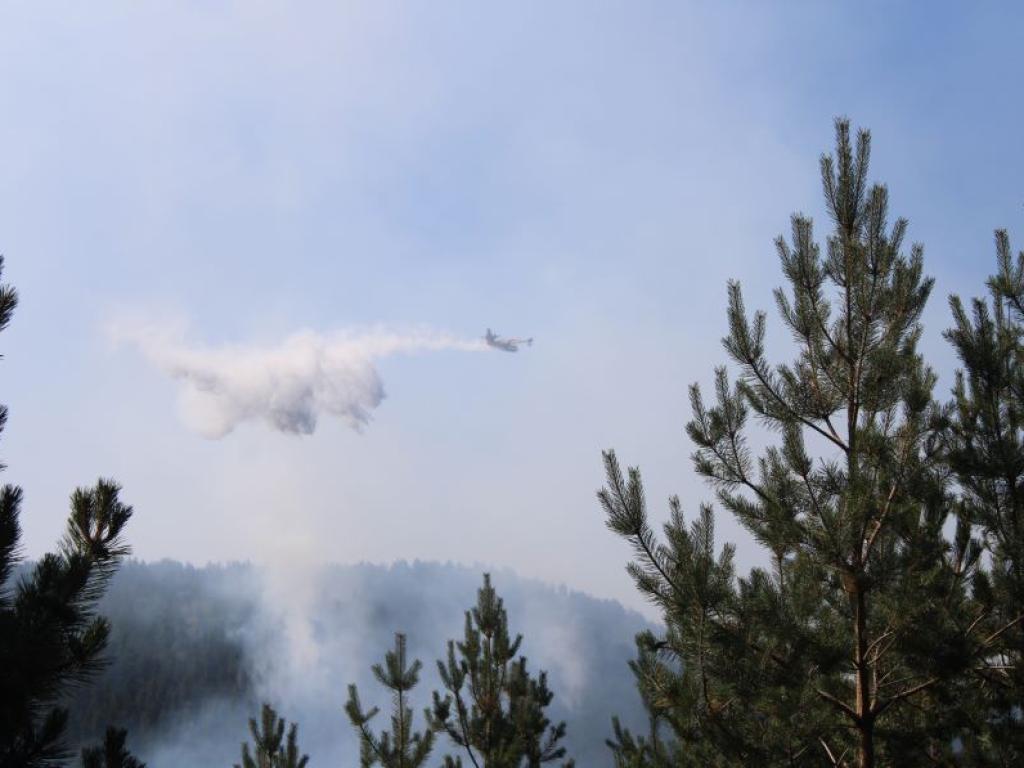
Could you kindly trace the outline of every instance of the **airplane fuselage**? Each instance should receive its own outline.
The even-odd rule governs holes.
[[[518,352],[521,345],[532,345],[533,338],[523,339],[505,339],[495,334],[489,329],[487,329],[484,339],[488,346],[502,351],[511,352]]]

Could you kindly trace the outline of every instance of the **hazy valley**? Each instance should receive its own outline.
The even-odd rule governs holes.
[[[79,690],[71,705],[70,742],[90,744],[108,723],[129,729],[132,750],[152,768],[229,764],[238,758],[239,744],[248,737],[247,719],[257,714],[260,701],[271,701],[284,716],[299,723],[302,747],[320,765],[345,764],[359,751],[355,735],[342,710],[348,683],[356,682],[365,701],[385,707],[389,699],[369,673],[400,630],[408,636],[410,656],[424,661],[423,680],[414,693],[414,711],[420,724],[432,690],[438,689],[436,660],[444,656],[447,640],[461,638],[465,610],[474,603],[483,570],[459,565],[415,562],[384,566],[363,564],[283,571],[239,564],[198,568],[171,561],[153,563],[128,562],[118,571],[98,609],[114,626],[108,653],[111,662],[92,685]],[[508,609],[512,631],[524,634],[523,651],[534,671],[547,670],[555,698],[550,710],[551,720],[568,722],[567,746],[580,766],[611,766],[611,753],[604,744],[613,714],[642,731],[645,719],[628,661],[634,654],[633,635],[650,624],[621,605],[499,571],[492,578]]]

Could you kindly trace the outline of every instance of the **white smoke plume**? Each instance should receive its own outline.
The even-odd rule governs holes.
[[[184,333],[166,329],[118,324],[110,332],[115,341],[133,343],[154,365],[181,382],[181,408],[186,423],[201,435],[213,439],[223,437],[244,421],[262,420],[281,432],[305,435],[313,433],[321,416],[335,416],[357,431],[369,422],[372,411],[385,399],[384,385],[375,363],[381,359],[396,354],[449,350],[484,351],[488,348],[482,341],[462,339],[435,331],[422,329],[404,332],[375,329],[360,332],[346,331],[324,334],[307,331],[294,334],[274,346],[236,345],[216,347],[187,343]]]

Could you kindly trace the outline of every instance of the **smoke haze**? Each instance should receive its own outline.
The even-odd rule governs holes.
[[[116,576],[99,609],[112,620],[111,667],[72,704],[74,740],[91,744],[109,723],[128,728],[130,747],[152,768],[229,765],[238,760],[240,742],[247,737],[246,719],[257,714],[260,701],[270,701],[284,717],[299,723],[299,742],[314,766],[355,764],[359,745],[342,710],[348,682],[357,683],[363,701],[385,711],[372,722],[375,730],[387,725],[388,694],[374,679],[370,669],[392,647],[394,631],[407,633],[409,656],[424,662],[420,683],[412,693],[417,730],[423,728],[422,709],[430,704],[430,692],[441,688],[434,661],[444,656],[446,640],[462,637],[464,611],[475,602],[483,569],[438,563],[272,568],[239,565],[198,569],[165,560],[154,564],[127,563]],[[550,718],[568,722],[567,746],[579,765],[594,768],[611,765],[611,755],[604,743],[614,713],[632,728],[643,728],[645,719],[627,661],[634,656],[633,634],[651,625],[620,605],[498,571],[493,581],[509,612],[511,631],[524,634],[523,648],[532,672],[547,670],[554,695]],[[431,765],[453,747],[441,738]]]

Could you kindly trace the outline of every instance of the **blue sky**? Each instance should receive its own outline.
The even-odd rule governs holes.
[[[993,262],[992,229],[1003,226],[1024,247],[1024,144],[1021,140],[1024,12],[1017,3],[281,3],[235,2],[4,4],[0,13],[0,247],[23,302],[3,340],[2,397],[12,411],[2,445],[7,481],[24,485],[26,550],[37,555],[60,534],[69,490],[102,474],[116,476],[138,512],[130,535],[138,557],[212,561],[449,559],[502,566],[637,604],[622,566],[628,551],[606,531],[593,494],[601,482],[600,449],[610,447],[644,470],[652,506],[677,491],[690,511],[711,495],[692,474],[685,434],[687,384],[710,380],[724,326],[725,280],[741,277],[751,305],[768,307],[779,276],[771,241],[799,210],[823,221],[816,158],[831,145],[833,116],[843,114],[874,132],[873,176],[889,184],[894,213],[908,217],[937,283],[923,345],[947,384],[953,362],[941,338],[948,292],[979,293]],[[388,396],[362,435],[329,421],[310,437],[285,436],[253,423],[215,442],[187,431],[176,410],[177,386],[130,349],[113,347],[103,328],[121,317],[185,319],[195,340],[268,345],[300,330],[427,326],[470,338],[492,328],[537,337],[537,346],[520,356],[445,352],[389,358],[379,365]],[[759,555],[731,521],[721,520],[721,535],[740,542],[741,561],[755,564]]]

